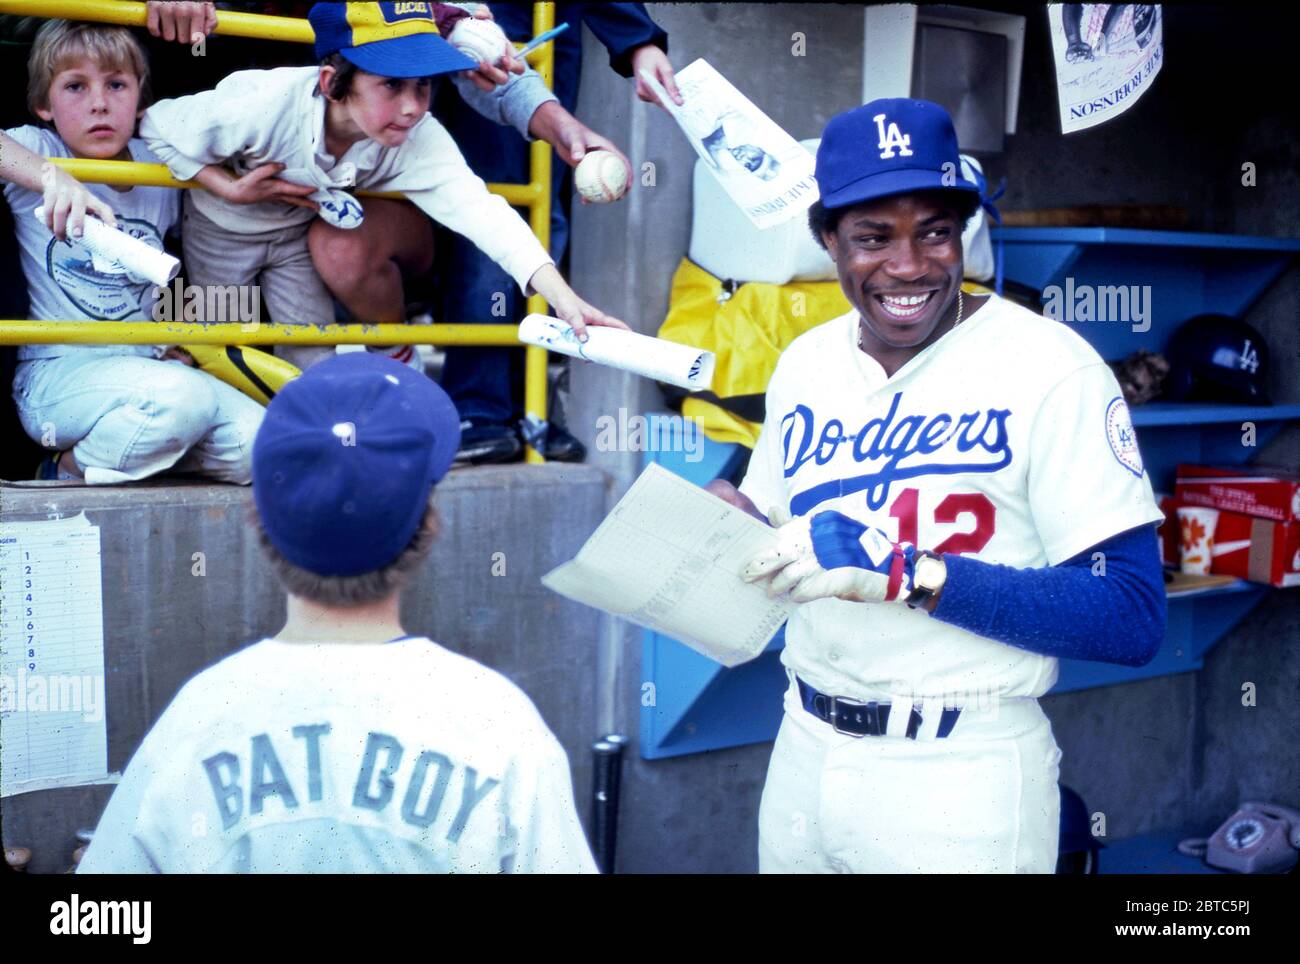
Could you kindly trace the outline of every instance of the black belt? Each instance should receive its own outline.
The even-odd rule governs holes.
[[[845,697],[831,696],[820,692],[796,676],[803,707],[810,713],[832,726],[837,733],[856,737],[885,735],[892,703],[873,701],[864,702]],[[961,713],[961,708],[945,708],[942,712],[936,738],[945,738],[951,733]],[[919,706],[912,704],[906,732],[906,738],[915,740],[923,719]]]

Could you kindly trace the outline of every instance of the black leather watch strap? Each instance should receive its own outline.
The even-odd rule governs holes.
[[[921,559],[929,558],[941,561],[941,557],[928,550],[920,550],[916,555],[913,567],[914,583],[913,588],[905,598],[906,605],[912,609],[919,608],[935,595],[935,589],[916,585],[915,580],[915,575]]]

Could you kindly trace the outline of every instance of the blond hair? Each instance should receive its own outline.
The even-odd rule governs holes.
[[[140,89],[139,106],[148,105],[151,96],[147,56],[134,35],[126,28],[62,20],[49,20],[37,32],[28,62],[28,86],[27,99],[29,109],[35,116],[37,109],[49,109],[49,91],[53,78],[69,61],[79,57],[86,57],[103,69],[134,73],[138,80]]]
[[[249,499],[247,517],[257,536],[261,548],[282,588],[288,593],[321,605],[336,607],[349,607],[367,604],[383,599],[404,586],[413,572],[422,566],[430,552],[440,530],[440,520],[434,505],[429,504],[410,542],[394,560],[381,568],[355,576],[324,576],[302,568],[287,560],[271,542],[264,529],[254,501]]]

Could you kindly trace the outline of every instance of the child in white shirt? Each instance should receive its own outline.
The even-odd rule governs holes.
[[[365,213],[350,191],[359,188],[401,192],[434,219],[469,238],[513,277],[526,293],[539,292],[580,334],[586,324],[627,327],[579,298],[561,278],[551,258],[519,216],[469,169],[447,131],[428,112],[431,77],[479,67],[440,37],[429,3],[318,3],[310,11],[321,67],[236,72],[211,91],[159,103],[148,109],[141,126],[142,136],[177,178],[198,180],[210,193],[188,192],[185,214],[187,261],[226,271],[212,283],[243,284],[259,279],[273,319],[280,323],[319,324],[333,321],[332,299],[320,278],[305,278],[310,262],[306,230],[315,215],[340,228],[358,227]],[[330,350],[291,348],[279,353],[301,367],[319,360]],[[202,245],[204,257],[189,259],[190,245]]]
[[[82,185],[46,160],[48,156],[159,162],[132,133],[149,88],[146,55],[129,32],[121,28],[51,20],[38,31],[29,62],[29,105],[36,116],[54,127],[22,126],[0,134],[0,180],[13,214],[32,318],[50,321],[152,321],[155,289],[144,278],[98,271],[79,239],[85,215],[91,213],[158,249],[179,215],[177,191],[153,187],[115,188]],[[30,437],[57,453],[42,464],[38,478],[103,484],[137,480],[173,468],[246,485],[250,479],[251,444],[264,411],[261,405],[214,377],[189,366],[178,353],[144,345],[34,344],[20,346],[13,387],[19,420]],[[35,209],[45,206],[45,224],[34,218]]]

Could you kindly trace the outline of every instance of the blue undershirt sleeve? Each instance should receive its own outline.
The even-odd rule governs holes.
[[[1141,666],[1153,659],[1163,641],[1167,613],[1163,571],[1153,524],[1118,534],[1052,567],[1022,569],[946,554],[947,579],[932,617],[976,634],[1043,655]]]

